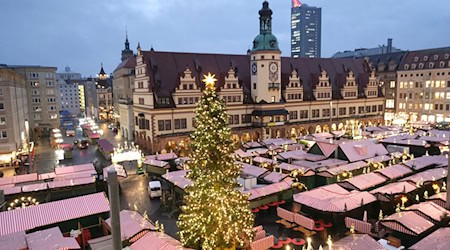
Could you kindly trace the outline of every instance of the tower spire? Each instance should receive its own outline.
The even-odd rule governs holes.
[[[127,29],[126,30],[126,35],[125,46],[125,50],[129,50],[129,43]]]

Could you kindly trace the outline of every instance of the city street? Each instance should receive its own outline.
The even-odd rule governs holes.
[[[146,213],[152,221],[158,221],[164,224],[166,232],[171,236],[176,237],[177,228],[176,225],[176,218],[169,218],[160,206],[160,199],[150,199],[147,193],[147,188],[150,177],[146,175],[136,175],[134,171],[128,171],[128,178],[119,178],[121,191],[120,195],[121,209],[136,210],[142,214]],[[79,149],[74,147],[72,159],[67,159],[63,160],[58,163],[54,148],[51,147],[49,138],[40,138],[36,145],[35,152],[36,157],[32,168],[29,172],[45,173],[54,171],[54,167],[60,167],[97,162],[98,166],[104,167],[109,166],[112,162],[106,161],[97,149],[97,145],[91,145],[86,149]],[[120,135],[120,130],[117,134],[108,128],[108,123],[103,123],[98,125],[103,131],[102,139],[106,139],[115,146],[124,143]],[[73,144],[73,140],[79,140],[85,138],[82,133],[82,129],[77,129],[75,137],[67,137],[63,132],[63,143]],[[128,170],[130,165],[128,162],[123,164],[128,166]]]

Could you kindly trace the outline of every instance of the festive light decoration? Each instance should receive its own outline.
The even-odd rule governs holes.
[[[405,204],[408,200],[409,199],[405,196],[402,196],[401,198],[402,206],[401,204],[401,209],[404,210],[405,208]]]
[[[252,239],[254,218],[249,206],[248,197],[239,191],[237,181],[240,174],[240,166],[236,164],[232,154],[234,152],[225,104],[216,94],[214,84],[217,80],[209,73],[203,80],[207,86],[195,111],[197,128],[192,134],[192,144],[191,161],[186,164],[187,169],[192,170],[186,175],[193,183],[185,188],[184,204],[181,208],[182,212],[179,217],[178,223],[180,239],[184,246],[193,248],[212,249],[222,249],[237,246],[244,246],[245,242]]]
[[[29,206],[38,205],[39,205],[39,203],[36,199],[29,196],[30,197],[22,197],[19,199],[15,199],[14,201],[10,202],[8,207],[8,211],[16,209],[24,208]]]
[[[383,219],[383,212],[381,209],[379,212],[378,219],[381,220]]]

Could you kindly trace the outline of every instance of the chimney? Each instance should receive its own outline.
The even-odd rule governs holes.
[[[111,226],[112,236],[113,250],[122,250],[121,228],[120,227],[120,216],[119,212],[120,210],[120,206],[118,186],[117,173],[114,167],[108,171],[108,185],[110,204],[110,210]]]
[[[387,53],[392,53],[392,41],[393,39],[392,38],[388,38],[387,51]]]

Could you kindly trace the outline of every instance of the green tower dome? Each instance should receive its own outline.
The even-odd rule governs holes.
[[[260,34],[254,38],[252,51],[270,50],[275,51],[279,51],[278,42],[276,37],[272,33],[272,11],[269,7],[269,3],[264,0],[262,9],[259,11],[260,19]]]

